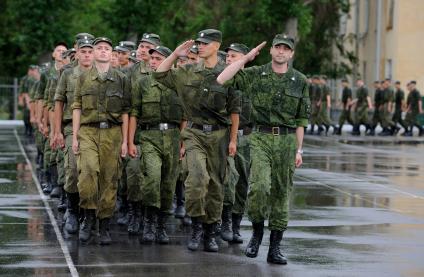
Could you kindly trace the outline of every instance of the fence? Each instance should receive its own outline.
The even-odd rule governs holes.
[[[0,120],[11,120],[18,119],[18,99],[19,85],[18,78],[14,78],[0,77]]]

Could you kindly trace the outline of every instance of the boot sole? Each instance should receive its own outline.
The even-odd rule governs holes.
[[[283,265],[287,265],[287,261],[279,262],[280,261],[275,261],[268,259],[267,258],[267,262],[273,264]]]

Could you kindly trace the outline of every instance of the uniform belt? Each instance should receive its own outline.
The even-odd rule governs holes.
[[[249,127],[245,126],[247,127],[239,128],[238,133],[239,136],[246,136],[251,134],[252,133],[252,129],[253,128]]]
[[[92,123],[81,124],[84,126],[87,126],[102,129],[107,129],[111,128],[115,126],[119,126],[121,124],[117,124],[106,121],[102,122],[98,122]]]
[[[162,131],[170,129],[174,129],[179,128],[179,125],[178,125],[174,123],[161,123],[153,125],[145,124],[140,124],[139,127],[142,130],[160,130]]]
[[[197,124],[192,122],[188,122],[187,127],[196,129],[201,130],[206,133],[211,133],[209,132],[225,129],[229,128],[227,126],[219,125],[200,124]]]
[[[271,134],[276,135],[282,135],[287,134],[294,133],[296,132],[296,128],[292,128],[284,126],[273,126],[275,127],[267,126],[258,126],[254,129],[257,131],[263,133]]]

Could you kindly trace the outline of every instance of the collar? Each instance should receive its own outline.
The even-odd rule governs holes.
[[[99,79],[100,81],[99,74],[99,73],[95,65],[93,65],[90,71],[91,77],[91,78],[93,81],[97,79]],[[115,81],[115,77],[113,75],[113,71],[112,67],[109,67],[108,72],[107,70],[106,80]]]

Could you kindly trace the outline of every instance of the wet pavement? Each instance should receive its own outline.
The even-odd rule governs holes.
[[[282,248],[289,261],[287,266],[270,265],[265,262],[269,243],[267,231],[258,258],[251,259],[244,256],[243,252],[250,236],[250,223],[244,218],[242,234],[245,240],[244,245],[230,245],[220,240],[220,253],[190,252],[185,247],[189,230],[174,219],[168,226],[172,244],[165,246],[139,244],[137,237],[128,237],[125,228],[116,225],[112,226],[113,245],[102,247],[93,242],[87,245],[79,245],[77,238],[61,233],[62,215],[55,210],[56,201],[40,195],[31,170],[19,145],[21,140],[29,159],[33,161],[36,148],[21,137],[19,141],[13,130],[0,129],[0,275],[11,276],[218,276],[424,276],[424,138],[343,137],[307,137],[305,143],[304,166],[296,172],[289,228],[284,237]]]

